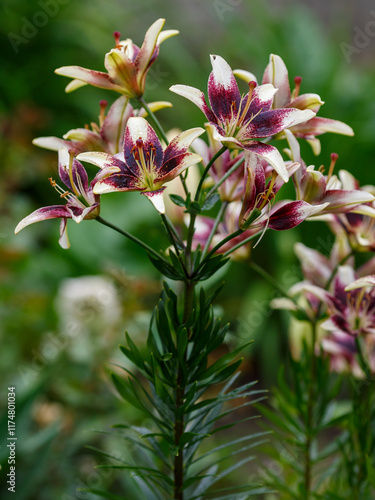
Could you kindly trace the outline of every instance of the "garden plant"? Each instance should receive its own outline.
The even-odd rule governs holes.
[[[16,233],[33,223],[49,219],[60,219],[60,247],[69,248],[68,227],[70,223],[89,224],[93,232],[99,223],[133,241],[163,276],[160,297],[152,315],[145,346],[136,345],[129,331],[120,348],[127,361],[124,366],[112,366],[112,380],[119,396],[152,422],[152,429],[120,422],[108,432],[135,450],[131,462],[102,450],[93,450],[112,462],[98,467],[117,469],[137,484],[139,499],[160,500],[246,499],[250,497],[296,499],[372,499],[375,491],[375,408],[374,403],[375,337],[375,186],[360,186],[353,171],[337,170],[336,164],[346,160],[331,152],[330,165],[306,165],[300,154],[300,141],[307,141],[317,157],[321,151],[319,136],[327,132],[350,136],[354,134],[350,126],[334,119],[319,116],[323,101],[316,93],[301,93],[303,79],[297,75],[292,84],[282,57],[272,53],[260,79],[246,69],[234,69],[219,55],[210,55],[212,71],[208,77],[208,101],[203,90],[177,83],[170,88],[176,105],[185,98],[202,111],[202,118],[193,129],[165,131],[155,113],[172,105],[164,101],[147,102],[147,75],[163,43],[172,43],[177,30],[163,30],[164,19],[157,19],[147,31],[140,46],[114,32],[114,46],[104,55],[105,72],[74,66],[59,67],[55,73],[72,79],[65,90],[82,92],[86,84],[112,91],[115,98],[110,106],[101,100],[98,123],[68,131],[63,137],[41,137],[34,140],[35,145],[57,152],[59,178],[49,178],[59,203],[38,209],[19,222]],[[293,317],[292,327],[302,333],[291,349],[287,368],[280,367],[278,385],[268,394],[254,382],[239,383],[240,354],[247,344],[224,354],[221,348],[231,327],[221,321],[214,304],[222,286],[212,287],[210,277],[224,272],[230,259],[238,259],[272,283],[278,293],[271,306],[288,310]],[[319,220],[331,230],[335,240],[328,256],[299,242],[295,247],[304,279],[287,290],[257,262],[267,231],[288,231],[307,220]],[[151,246],[146,234],[142,240],[127,230],[128,215],[122,211],[121,201],[128,191],[139,191],[160,215],[160,229],[169,239],[169,248]],[[106,203],[106,193],[118,192],[118,212],[123,215],[121,228],[101,216],[101,205]],[[258,466],[251,480],[238,485],[226,480],[238,469],[246,470],[255,459]],[[92,488],[88,492],[111,500],[135,500],[125,491],[108,491]],[[254,412],[246,412],[255,406],[265,429],[253,431]],[[243,435],[233,440],[225,440],[227,430],[238,425]],[[211,436],[222,433],[223,445],[210,447]],[[266,465],[273,459],[281,463],[281,475]]]

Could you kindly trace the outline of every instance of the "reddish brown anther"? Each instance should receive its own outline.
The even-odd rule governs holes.
[[[330,178],[332,174],[336,163],[339,157],[340,156],[336,153],[331,153],[330,158],[331,156],[331,161],[329,169],[328,178]]]
[[[121,35],[120,32],[116,31],[113,34],[113,35],[115,39],[116,47],[120,45],[120,39]]]
[[[301,83],[302,81],[302,77],[298,76],[297,75],[294,79],[295,84],[295,88],[293,93],[293,97],[295,98],[298,97],[300,90]]]

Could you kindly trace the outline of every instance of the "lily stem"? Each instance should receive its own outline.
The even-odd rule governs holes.
[[[221,206],[218,213],[213,226],[204,247],[202,254],[202,259],[204,259],[206,255],[212,240],[215,234],[223,216],[227,208],[228,204],[228,202],[224,201]]]
[[[307,407],[306,420],[306,439],[304,457],[304,483],[306,495],[306,500],[310,499],[312,491],[312,448],[314,436],[314,428],[313,415],[314,403],[316,395],[315,386],[317,363],[317,357],[315,352],[315,348],[317,333],[317,329],[316,320],[311,322],[312,331],[310,363],[310,367],[309,386]]]
[[[230,168],[210,190],[207,194],[206,199],[209,199],[222,184],[231,176],[244,161],[245,157],[242,157]]]
[[[258,274],[271,284],[282,296],[286,297],[292,301],[296,306],[301,313],[305,312],[303,308],[299,305],[296,299],[288,294],[288,292],[281,287],[276,279],[272,276],[264,269],[253,261],[250,263],[250,267]],[[237,248],[235,247],[230,251],[233,251]],[[243,244],[244,243],[248,240],[244,240]]]
[[[179,447],[180,440],[184,433],[185,429],[184,416],[180,409],[184,402],[185,394],[185,385],[181,363],[186,364],[186,349],[181,360],[178,364],[178,369],[176,382],[175,403],[175,415],[174,438],[174,442],[177,448],[177,453],[174,459],[174,500],[184,500],[184,455],[183,448]],[[183,323],[187,322],[193,310],[195,285],[189,281],[185,281],[184,309],[183,314]],[[188,332],[188,337],[190,337],[190,332]]]
[[[165,260],[161,255],[148,245],[130,233],[120,228],[108,221],[99,216],[95,219],[102,224],[112,229],[126,237],[144,249],[150,254],[159,259]]]
[[[176,253],[178,259],[184,271],[185,276],[188,277],[187,269],[183,260],[181,257],[177,242],[179,238],[174,227],[170,221],[165,214],[160,214],[164,225],[170,240],[172,243]]]
[[[211,159],[208,163],[203,172],[201,178],[199,182],[195,196],[195,201],[199,201],[199,199],[203,184],[206,177],[207,176],[210,169],[215,161],[225,152],[227,148],[226,146],[222,146],[222,147]]]

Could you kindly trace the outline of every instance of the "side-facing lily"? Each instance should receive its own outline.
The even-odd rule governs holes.
[[[32,141],[34,145],[47,149],[57,151],[62,148],[73,149],[78,153],[93,151],[100,151],[112,154],[116,154],[123,150],[123,144],[126,125],[129,118],[133,116],[137,116],[146,117],[147,113],[144,108],[134,109],[129,102],[129,98],[125,96],[120,96],[112,105],[105,116],[105,110],[107,106],[107,101],[101,101],[100,105],[99,124],[91,122],[91,128],[87,125],[83,128],[72,129],[65,134],[62,139],[57,137],[41,137],[37,138]],[[147,104],[152,112],[168,107],[172,106],[169,102],[163,101],[158,101]]]
[[[146,76],[148,71],[158,56],[160,44],[167,39],[179,33],[177,30],[171,30],[161,31],[166,19],[159,19],[151,25],[146,34],[142,45],[140,48],[129,39],[124,40],[120,40],[120,35],[117,31],[114,34],[116,46],[106,54],[104,63],[107,73],[88,69],[77,66],[67,66],[56,69],[54,73],[74,79],[68,85],[65,91],[70,92],[87,84],[97,87],[116,91],[131,98],[138,98],[142,96],[145,90]]]
[[[204,133],[204,129],[198,127],[186,131],[176,136],[164,150],[155,132],[145,119],[140,117],[130,117],[125,131],[124,152],[115,155],[99,152],[81,153],[77,158],[100,167],[102,180],[96,183],[94,189],[94,194],[100,194],[112,192],[139,191],[149,198],[159,212],[164,214],[165,210],[163,196],[164,184],[172,180],[182,173],[188,167],[201,161],[201,157],[197,154],[188,152],[189,145],[200,135]]]
[[[282,156],[276,148],[258,140],[271,137],[288,128],[311,119],[316,114],[309,109],[304,110],[288,108],[272,109],[274,97],[277,90],[272,84],[257,85],[255,81],[249,82],[249,92],[242,97],[230,66],[224,59],[216,55],[211,55],[211,62],[213,70],[210,75],[208,83],[208,94],[211,110],[207,104],[203,92],[195,88],[184,85],[173,85],[170,90],[188,99],[198,106],[205,115],[210,123],[215,127],[214,138],[230,148],[246,149],[267,160],[287,183],[288,176]]]
[[[324,103],[318,94],[313,93],[299,94],[302,78],[298,76],[294,78],[295,88],[291,91],[287,67],[281,57],[271,53],[269,62],[264,72],[262,84],[271,84],[278,89],[273,102],[272,109],[284,108],[311,109],[314,113],[318,113],[320,108]],[[352,128],[346,124],[340,121],[318,116],[315,116],[307,121],[288,127],[296,137],[306,139],[311,145],[315,154],[319,154],[321,149],[320,141],[315,137],[324,133],[329,132],[350,136],[354,135]],[[248,82],[254,79],[254,75],[242,70],[235,70],[234,74]],[[285,133],[281,132],[276,138],[283,138]]]
[[[375,198],[374,201],[357,206],[353,211],[343,214],[332,215],[329,221],[332,229],[338,235],[343,234],[347,237],[352,249],[359,252],[375,252]],[[345,189],[356,189],[375,196],[375,186],[368,185],[360,187],[359,183],[348,171],[340,171],[339,175],[341,183]]]
[[[303,200],[314,205],[327,203],[326,209],[320,214],[332,214],[345,213],[356,209],[363,204],[371,202],[375,199],[371,193],[363,190],[355,189],[353,185],[351,189],[346,189],[342,182],[333,173],[334,168],[338,157],[334,152],[331,156],[331,162],[327,177],[319,170],[315,170],[314,166],[307,167],[300,154],[300,147],[298,141],[289,130],[285,130],[285,134],[290,148],[289,153],[292,161],[300,163],[300,167],[295,173],[293,178],[296,190],[296,195],[298,200]]]
[[[239,220],[239,226],[243,228],[261,228],[266,227],[276,230],[284,230],[291,229],[303,222],[306,218],[321,212],[327,205],[327,203],[319,204],[314,206],[304,201],[299,200],[288,202],[284,201],[276,203],[271,209],[271,206],[276,194],[285,182],[283,178],[274,171],[272,171],[271,178],[266,185],[266,178],[265,167],[260,159],[251,152],[245,151],[245,193]],[[300,166],[298,162],[289,164],[286,168],[288,177],[294,174]]]
[[[59,175],[61,180],[66,186],[67,190],[61,187],[51,178],[49,179],[51,184],[66,202],[66,205],[56,205],[44,207],[38,209],[20,221],[15,230],[15,235],[25,227],[36,222],[50,219],[61,218],[59,243],[62,248],[67,248],[70,246],[67,232],[67,219],[73,219],[76,223],[80,223],[84,219],[93,219],[99,216],[100,206],[100,197],[92,192],[95,184],[101,176],[101,171],[89,184],[87,173],[79,161],[74,158],[75,152],[64,149],[59,149],[58,167]]]

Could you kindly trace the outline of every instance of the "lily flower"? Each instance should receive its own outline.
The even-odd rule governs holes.
[[[285,108],[272,110],[274,96],[277,90],[271,83],[257,86],[255,81],[249,82],[249,91],[245,96],[241,96],[236,80],[230,67],[224,59],[216,55],[211,55],[211,62],[213,70],[210,75],[208,83],[208,93],[211,109],[207,105],[203,92],[193,87],[182,85],[173,85],[169,90],[188,99],[198,106],[211,124],[215,127],[214,138],[229,147],[248,150],[268,161],[282,178],[287,183],[288,176],[283,159],[277,148],[258,140],[259,139],[272,137],[285,129],[306,121],[315,116],[314,112],[308,109],[304,110]]]
[[[94,190],[95,195],[112,192],[138,191],[147,196],[160,213],[165,213],[165,207],[163,198],[164,184],[172,180],[182,173],[188,167],[201,161],[201,157],[197,154],[188,152],[189,145],[200,135],[205,131],[201,128],[190,129],[176,136],[164,150],[155,132],[145,119],[141,117],[131,117],[128,121],[125,133],[124,146],[124,152],[115,155],[111,155],[103,152],[94,152],[82,153],[76,157],[83,161],[94,164],[102,169],[101,178],[95,185]]]
[[[310,93],[299,95],[302,78],[298,76],[294,78],[295,87],[292,92],[290,88],[288,71],[284,62],[280,56],[271,53],[269,63],[264,72],[262,84],[271,84],[279,89],[273,101],[272,109],[285,108],[310,109],[317,114],[320,108],[324,103],[318,94]],[[310,119],[302,123],[296,124],[288,128],[296,137],[306,139],[312,147],[315,154],[319,154],[321,148],[320,141],[315,137],[324,133],[329,132],[350,136],[354,135],[352,128],[343,122],[318,116],[315,116]],[[248,82],[254,79],[254,75],[242,70],[235,70],[234,74]],[[284,133],[280,132],[276,138],[284,138]]]
[[[346,236],[352,249],[356,251],[363,252],[375,252],[375,200],[356,207],[349,213],[333,215],[329,221],[332,229],[336,234],[342,234]],[[375,186],[366,186],[360,187],[358,181],[348,172],[344,171],[340,171],[340,180],[344,188],[359,190],[364,193],[375,195]]]
[[[219,186],[218,191],[222,201],[232,202],[241,198],[244,194],[243,171],[243,166],[239,167]],[[206,123],[205,127],[208,138],[209,144],[200,138],[197,138],[192,144],[192,149],[203,157],[203,162],[206,166],[211,159],[222,147],[221,143],[214,139],[214,128],[210,123]],[[242,151],[239,155],[237,150],[233,152],[226,150],[213,164],[210,170],[211,183],[216,184],[235,164],[239,160],[243,157],[244,153]]]
[[[297,162],[301,165],[293,177],[296,190],[297,199],[306,201],[312,204],[322,204],[327,203],[327,207],[321,214],[335,214],[348,212],[358,208],[362,204],[374,201],[374,196],[370,193],[366,191],[357,189],[351,186],[351,189],[345,189],[342,183],[337,177],[333,175],[333,171],[338,158],[338,154],[332,153],[331,158],[331,162],[327,177],[320,170],[315,170],[314,166],[307,167],[300,154],[300,147],[298,142],[290,130],[285,130],[285,134],[290,148],[289,153],[293,162]]]
[[[15,230],[15,235],[28,225],[44,220],[61,218],[59,243],[62,248],[70,248],[67,232],[67,219],[73,219],[76,223],[80,223],[84,219],[93,219],[99,216],[100,209],[99,196],[93,193],[93,188],[98,179],[100,179],[100,172],[89,184],[87,173],[79,161],[74,158],[74,151],[69,151],[66,149],[59,149],[58,169],[60,178],[67,188],[67,190],[61,187],[51,178],[49,179],[51,184],[60,195],[60,197],[66,200],[66,205],[57,205],[49,206],[38,209],[20,221]]]
[[[245,194],[239,219],[239,226],[244,229],[249,228],[262,228],[266,227],[276,230],[285,230],[293,228],[302,222],[308,217],[316,214],[322,211],[329,203],[325,203],[314,206],[304,201],[280,202],[275,204],[272,209],[271,206],[276,194],[285,182],[284,179],[273,171],[271,179],[266,186],[266,177],[265,168],[261,161],[257,156],[250,152],[245,151]],[[289,164],[286,169],[288,177],[294,174],[300,166],[298,162]]]
[[[147,116],[147,112],[142,108],[138,109],[134,109],[129,102],[129,98],[125,96],[121,96],[112,104],[106,116],[105,111],[107,105],[107,101],[100,101],[99,125],[96,123],[91,123],[91,128],[87,125],[83,128],[72,129],[63,136],[63,139],[55,137],[43,137],[37,138],[32,141],[34,145],[47,149],[57,151],[62,148],[73,149],[78,153],[93,151],[100,151],[115,154],[123,150],[123,143],[126,125],[129,118],[133,116]],[[168,107],[172,106],[169,102],[163,101],[152,102],[148,105],[152,112]]]
[[[104,63],[107,73],[88,69],[77,66],[67,66],[56,69],[54,73],[74,79],[66,88],[66,92],[70,92],[87,84],[97,87],[116,91],[131,98],[138,98],[142,96],[145,90],[146,76],[148,71],[158,56],[160,44],[167,39],[179,33],[177,30],[171,30],[161,31],[166,19],[159,19],[151,25],[146,34],[142,45],[140,48],[129,39],[121,40],[118,32],[114,33],[116,46],[106,54]]]

